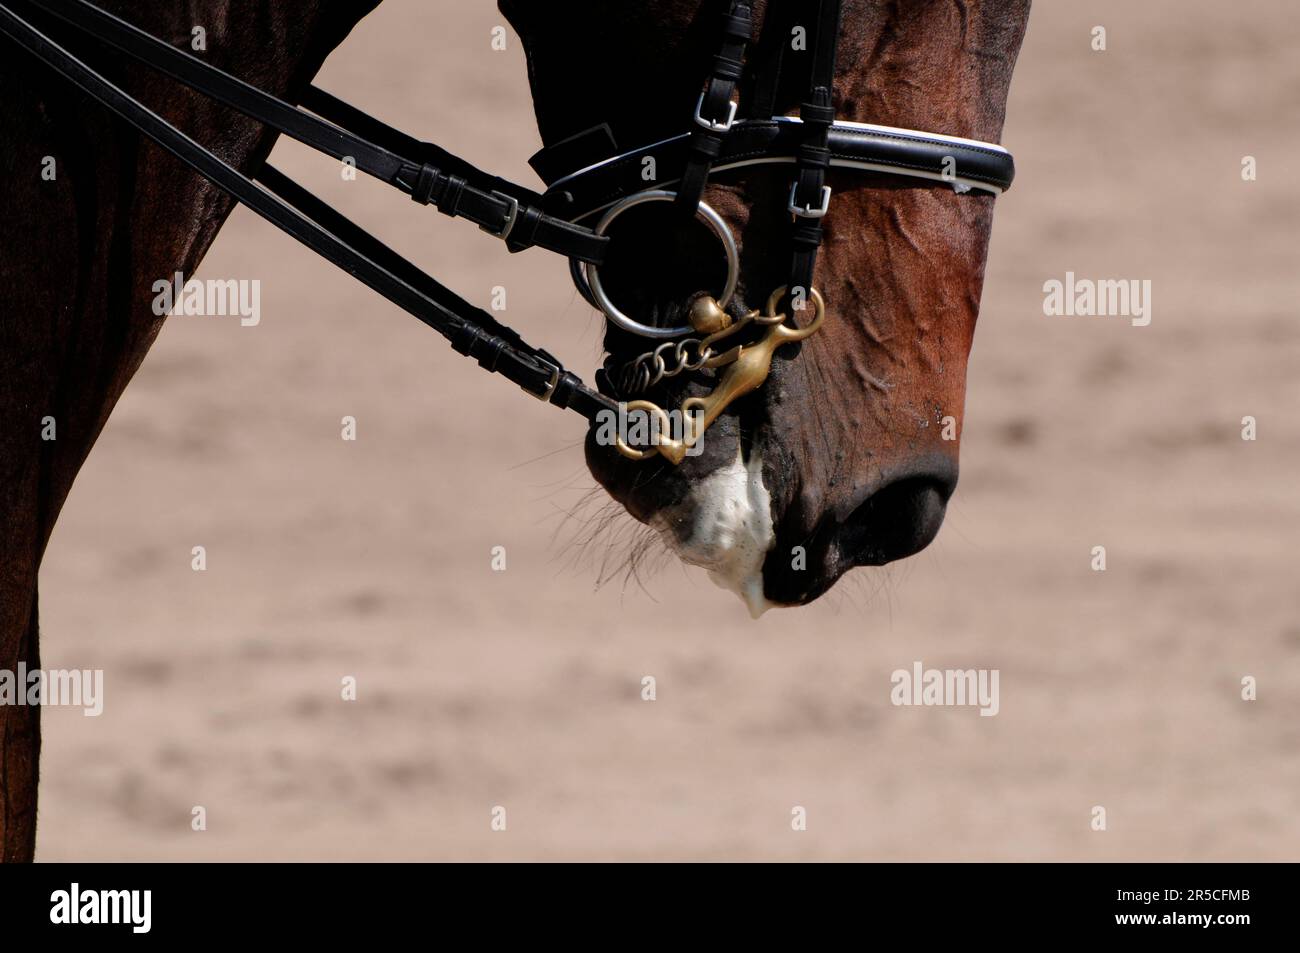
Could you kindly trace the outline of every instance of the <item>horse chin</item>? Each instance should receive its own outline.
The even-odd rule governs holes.
[[[737,593],[755,619],[777,604],[766,599],[763,589],[763,563],[775,543],[769,491],[763,482],[761,453],[755,451],[746,462],[738,448],[735,460],[694,483],[684,501],[655,513],[651,523],[683,562],[706,569],[711,580],[719,587]]]

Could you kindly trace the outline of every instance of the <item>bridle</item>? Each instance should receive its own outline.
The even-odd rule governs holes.
[[[83,0],[0,0],[1,31],[238,201],[448,338],[454,348],[545,402],[576,411],[593,423],[641,413],[653,419],[655,438],[642,447],[617,437],[617,451],[634,460],[659,455],[677,465],[730,403],[764,384],[777,348],[809,337],[825,321],[826,305],[812,281],[832,193],[825,176],[831,167],[913,178],[967,192],[1002,193],[1015,177],[1012,156],[999,145],[902,129],[836,121],[832,100],[841,0],[771,0],[753,63],[747,55],[753,35],[752,3],[731,0],[723,19],[722,39],[686,133],[621,152],[605,124],[548,146],[529,161],[548,186],[544,194],[490,175],[433,144],[416,140],[311,85],[297,107],[244,82]],[[68,26],[324,154],[349,163],[448,215],[467,219],[505,242],[511,253],[537,246],[568,257],[578,290],[615,325],[659,344],[622,367],[607,361],[599,375],[602,388],[623,401],[588,387],[550,355],[461,298],[266,162],[251,179],[186,135],[61,45],[52,35]],[[701,292],[690,304],[686,323],[671,328],[645,324],[619,309],[601,279],[612,223],[630,207],[670,202],[682,218],[700,218],[720,238],[727,261],[727,280],[716,296]],[[734,318],[728,309],[739,280],[739,250],[728,223],[702,199],[711,174],[771,163],[794,166],[788,204],[792,261],[788,277],[762,308]],[[679,408],[686,426],[674,438],[668,411],[645,399],[625,400],[672,376],[711,369],[723,371],[709,396],[687,398]],[[810,85],[798,119],[774,115],[781,75],[792,69],[806,70]],[[787,299],[797,313],[811,302],[814,314],[798,326],[778,307]],[[736,96],[743,78],[752,91],[742,115]],[[648,158],[656,172],[644,179]]]

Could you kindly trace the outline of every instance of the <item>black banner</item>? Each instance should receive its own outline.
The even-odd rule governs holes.
[[[747,924],[764,929],[783,920],[790,929],[847,927],[857,936],[920,930],[925,940],[1111,936],[1172,943],[1209,942],[1221,947],[1284,928],[1295,870],[1285,865],[784,865],[776,868],[732,865],[654,866],[642,871],[627,865],[594,871],[575,864],[543,872],[526,865],[107,865],[11,866],[0,871],[0,904],[8,940],[34,935],[88,942],[274,937],[336,941],[350,937],[402,937],[415,928],[445,925],[452,940],[457,925],[475,924],[495,931],[506,922],[563,927],[565,933],[625,922],[629,937],[668,939],[678,934],[678,923],[744,932]]]

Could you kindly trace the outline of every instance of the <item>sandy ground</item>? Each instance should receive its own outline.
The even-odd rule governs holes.
[[[616,572],[633,528],[622,518],[584,547],[603,504],[581,460],[581,422],[532,402],[453,355],[434,335],[242,210],[231,219],[199,275],[261,278],[263,321],[256,329],[213,317],[172,319],[94,451],[55,534],[42,577],[45,665],[105,670],[106,712],[47,711],[38,856],[43,859],[800,858],[917,859],[1297,859],[1300,855],[1300,658],[1297,580],[1300,326],[1295,230],[1300,207],[1300,29],[1288,2],[1150,1],[1038,2],[1014,86],[1005,138],[1020,162],[1017,186],[1000,204],[970,382],[960,487],[939,540],[924,554],[883,571],[860,570],[816,606],[750,620],[737,600],[669,560],[641,586]],[[523,161],[538,145],[518,43],[492,54],[487,33],[501,18],[488,2],[388,0],[327,64],[321,83],[508,176],[534,182]],[[504,285],[510,321],[586,373],[596,362],[600,326],[550,255],[505,256],[495,242],[368,182],[339,183],[336,167],[282,144],[276,160],[477,302]],[[889,673],[913,664],[1001,671],[1001,713],[891,707]],[[1042,282],[1065,274],[1153,280],[1153,324],[1042,315]],[[454,91],[466,105],[435,113],[431,89]],[[1089,29],[1108,27],[1109,51],[1089,51]],[[1258,442],[1238,439],[1245,414],[1259,418]],[[1259,678],[1258,701],[1239,700],[1242,676]],[[1259,181],[1241,182],[1240,160],[1258,157]],[[340,440],[341,416],[358,418],[359,440]],[[1108,571],[1090,571],[1094,545],[1108,547]],[[358,701],[340,701],[342,677],[358,679]],[[206,807],[208,830],[190,831],[192,806]],[[207,572],[189,568],[194,545],[208,549]],[[1107,808],[1108,830],[1089,830],[1094,805]],[[506,547],[507,571],[490,570],[491,547]],[[657,677],[657,701],[640,700],[644,675]],[[807,808],[808,830],[791,831],[793,806]],[[505,833],[489,826],[496,805],[507,808]]]

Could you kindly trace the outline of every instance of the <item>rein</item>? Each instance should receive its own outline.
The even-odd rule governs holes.
[[[772,115],[781,74],[796,57],[790,42],[808,2],[772,0],[760,44],[758,68],[746,61],[753,30],[751,3],[732,0],[723,19],[722,39],[686,133],[620,153],[607,126],[599,126],[543,149],[529,161],[549,187],[543,194],[485,172],[434,144],[417,140],[311,85],[297,107],[224,72],[84,0],[0,0],[0,31],[240,203],[446,337],[455,349],[539,399],[598,422],[610,415],[647,414],[658,426],[658,436],[645,448],[617,441],[619,453],[636,460],[658,455],[679,464],[725,408],[766,381],[775,349],[814,334],[825,318],[826,304],[811,283],[832,193],[824,178],[832,166],[909,177],[967,192],[1002,193],[1015,177],[1012,157],[998,145],[902,129],[837,121],[832,101],[841,0],[820,0],[807,40],[808,93],[798,119]],[[682,372],[722,368],[719,384],[707,397],[686,399],[680,410],[688,422],[680,439],[669,438],[668,412],[647,400],[620,401],[590,388],[552,357],[459,296],[268,163],[250,178],[161,117],[60,44],[53,34],[67,26],[325,155],[344,161],[449,216],[466,219],[503,241],[512,254],[536,246],[568,258],[579,291],[613,323],[645,338],[667,341],[614,373],[606,366],[601,389],[628,395]],[[642,323],[618,309],[600,281],[611,223],[627,209],[648,202],[671,203],[681,216],[700,218],[717,234],[727,258],[728,278],[717,298],[701,293],[689,307],[688,324],[667,328]],[[790,196],[792,264],[785,285],[772,293],[765,308],[734,319],[727,309],[739,279],[739,252],[729,225],[701,198],[712,173],[762,164],[794,165]],[[777,307],[787,298],[797,312],[811,301],[814,315],[799,329]],[[743,118],[735,95],[744,77],[752,77],[754,93]],[[764,328],[757,343],[727,345],[728,339],[748,327]],[[658,178],[648,183],[640,175],[645,157],[654,157]]]

